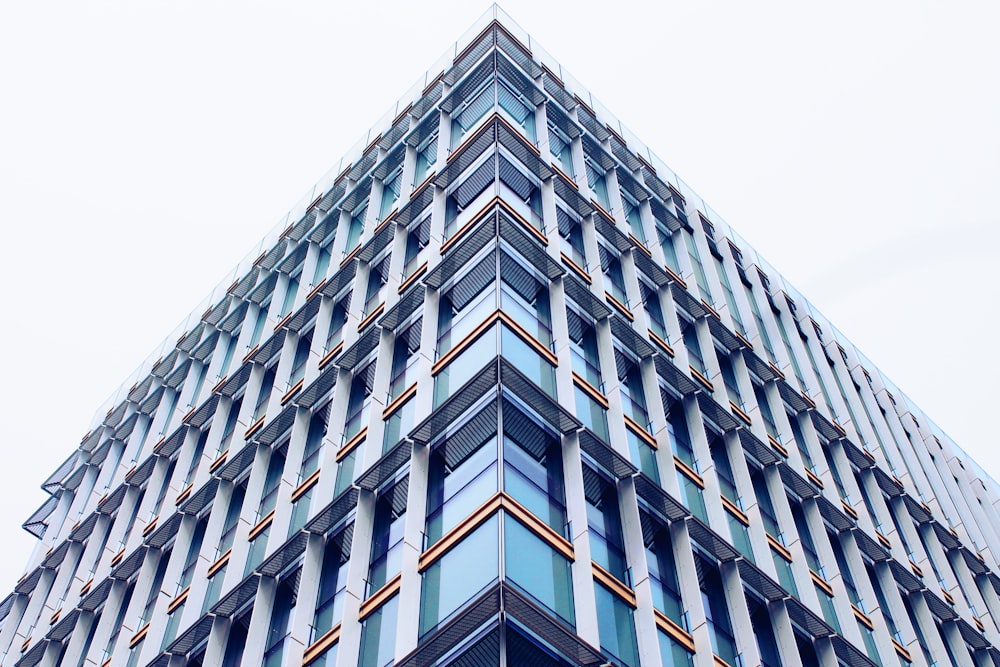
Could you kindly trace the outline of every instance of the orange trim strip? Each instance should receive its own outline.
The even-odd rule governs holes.
[[[302,665],[305,667],[314,661],[340,640],[339,639],[341,628],[341,624],[339,623],[325,633],[315,642],[306,649],[303,655]]]
[[[248,533],[248,541],[252,541],[264,530],[271,525],[276,511],[273,508],[269,513],[262,518]]]
[[[366,426],[353,437],[338,450],[335,459],[339,462],[362,442],[363,442],[367,434],[368,427]]]
[[[415,382],[405,390],[384,409],[382,415],[383,421],[393,414],[396,410],[413,396],[417,390],[417,384]]]
[[[607,588],[614,594],[628,604],[634,609],[637,607],[635,592],[598,564],[598,563],[591,561],[594,579]]]
[[[210,578],[217,572],[226,565],[227,565],[231,557],[232,549],[230,548],[214,563],[210,567],[207,572],[206,578]]]
[[[312,487],[316,485],[320,475],[321,469],[317,469],[296,488],[293,492],[290,499],[292,503],[309,491]]]
[[[379,607],[386,601],[398,592],[400,587],[401,574],[397,574],[388,582],[360,605],[358,620],[362,621]]]

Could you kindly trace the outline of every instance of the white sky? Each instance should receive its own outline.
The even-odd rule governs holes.
[[[3,551],[0,555],[0,598],[14,587],[35,540],[18,527],[46,498],[38,486],[79,443],[96,408],[204,296],[487,7],[463,2],[221,2],[216,0],[52,1],[0,4],[0,211],[6,250],[0,273],[5,292],[0,317],[0,347],[5,353],[5,380],[0,386],[0,415],[8,457],[0,469]],[[996,478],[1000,472],[987,417],[995,413],[998,356],[990,344],[1000,319],[996,314],[1000,167],[999,4],[983,2],[741,2],[653,3],[632,1],[560,3],[507,0],[503,8],[670,166]]]

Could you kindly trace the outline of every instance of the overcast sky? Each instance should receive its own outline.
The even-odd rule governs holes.
[[[0,413],[7,458],[0,468],[1,534],[0,597],[13,589],[35,541],[18,527],[46,498],[38,486],[78,444],[96,409],[208,292],[488,6],[465,2],[249,2],[201,0],[51,1],[0,4],[0,217],[4,232],[0,342],[5,361]],[[1000,167],[999,4],[983,2],[724,2],[656,3],[634,1],[549,3],[509,0],[502,7],[734,227],[994,477],[1000,476],[1000,462],[986,416],[994,414],[1000,365],[993,343],[998,325],[996,263],[1000,256]]]

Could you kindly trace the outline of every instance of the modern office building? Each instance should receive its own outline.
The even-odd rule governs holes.
[[[0,606],[0,663],[10,665],[429,667],[433,665],[751,667],[1000,665],[1000,527],[997,485],[660,161],[496,7],[456,44],[101,409],[76,451],[42,484],[49,497],[23,526],[40,540],[25,575]]]

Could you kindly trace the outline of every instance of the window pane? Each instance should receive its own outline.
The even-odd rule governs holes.
[[[456,610],[499,577],[498,546],[498,520],[495,515],[447,553],[424,572],[421,595],[420,635],[424,635],[450,616]]]
[[[627,667],[638,665],[638,653],[635,634],[633,611],[627,604],[601,585],[595,582],[595,591],[601,648],[616,657],[621,663]]]
[[[526,593],[572,625],[575,624],[570,566],[568,561],[515,519],[505,515],[505,566],[506,578]]]
[[[385,667],[393,662],[395,645],[398,604],[399,596],[395,596],[363,621],[359,667]]]

